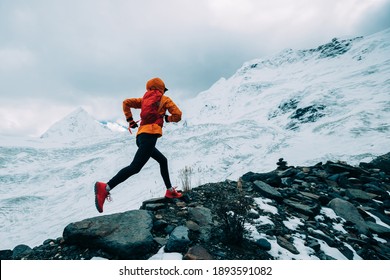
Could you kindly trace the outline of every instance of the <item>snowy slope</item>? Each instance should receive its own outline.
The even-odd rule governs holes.
[[[313,163],[324,158],[340,158],[355,163],[367,157],[387,152],[390,140],[390,78],[390,29],[381,32],[366,38],[334,39],[329,43],[311,50],[285,50],[274,56],[263,59],[257,59],[246,63],[229,79],[221,79],[213,87],[197,96],[185,110],[189,116],[187,122],[189,126],[198,126],[214,124],[220,127],[220,132],[229,135],[238,130],[241,137],[254,140],[247,144],[257,147],[250,147],[248,155],[255,151],[259,164],[274,154],[279,154],[294,164]],[[238,149],[235,141],[228,142],[224,141],[225,145]],[[246,143],[239,149],[244,151],[248,150]],[[263,165],[258,164],[257,168],[261,170]]]
[[[390,137],[389,127],[390,109],[390,29],[365,38],[335,39],[328,44],[309,50],[285,50],[273,56],[247,62],[230,78],[220,80],[208,90],[182,105],[183,121],[178,124],[166,124],[163,137],[159,139],[157,147],[168,157],[172,183],[180,186],[180,171],[186,166],[193,167],[192,185],[237,178],[248,171],[263,172],[273,170],[278,159],[283,156],[290,165],[314,164],[320,161],[341,159],[353,164],[362,161],[368,161],[378,155],[388,152]],[[72,222],[98,215],[94,206],[93,185],[96,180],[107,181],[123,167],[130,163],[136,150],[135,137],[127,132],[112,132],[97,122],[82,109],[78,109],[53,126],[39,139],[18,139],[0,138],[0,211],[2,218],[0,222],[0,249],[12,248],[21,243],[31,246],[40,245],[47,237],[55,238],[62,235],[63,227]],[[157,164],[151,160],[141,172],[119,186],[111,193],[115,202],[105,205],[105,215],[138,208],[144,200],[164,195],[164,188]]]

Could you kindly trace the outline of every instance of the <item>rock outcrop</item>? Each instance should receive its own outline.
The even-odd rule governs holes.
[[[164,198],[156,198],[144,202],[139,209],[111,215],[105,215],[75,222],[66,226],[62,237],[47,240],[40,246],[33,248],[23,245],[18,245],[12,250],[0,251],[0,259],[90,259],[96,257],[108,259],[156,259],[157,252],[173,252],[185,259],[338,259],[390,259],[390,153],[377,158],[369,163],[362,163],[358,166],[352,166],[342,162],[329,162],[303,167],[288,166],[284,160],[280,159],[275,170],[267,173],[258,173],[250,172],[242,176],[237,182],[228,180],[224,182],[206,184],[192,189],[180,200],[168,200]],[[239,234],[243,238],[236,238]]]
[[[127,212],[97,217],[88,219],[70,224],[64,229],[63,235],[64,241],[69,244],[100,249],[124,259],[136,259],[143,258],[154,252],[156,247],[151,232],[153,224],[152,217],[148,211],[142,210],[134,210]]]

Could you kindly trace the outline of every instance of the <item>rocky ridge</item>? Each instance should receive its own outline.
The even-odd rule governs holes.
[[[32,248],[25,245],[18,245],[12,250],[0,250],[0,259],[90,259],[94,258],[115,259],[161,259],[164,254],[173,253],[184,259],[278,259],[361,259],[390,260],[390,152],[375,159],[369,163],[362,163],[358,166],[352,166],[343,162],[333,162],[319,163],[313,166],[288,166],[287,162],[280,158],[276,170],[266,173],[246,173],[237,181],[227,181],[199,186],[185,193],[184,198],[180,200],[167,200],[163,198],[157,198],[145,201],[139,209],[116,214],[99,216],[69,224],[64,230],[62,237],[46,240],[42,245]]]

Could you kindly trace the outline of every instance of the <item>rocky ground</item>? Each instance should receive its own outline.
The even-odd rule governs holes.
[[[0,250],[0,259],[89,259],[98,257],[108,259],[155,259],[157,251],[181,253],[183,259],[322,259],[345,259],[390,260],[390,153],[377,158],[371,162],[353,166],[340,162],[319,163],[313,166],[298,167],[290,166],[281,159],[276,169],[267,173],[248,173],[243,175],[238,182],[232,181],[206,184],[192,189],[180,200],[152,199],[144,202],[140,209],[117,214],[95,217],[70,224],[65,229],[62,237],[47,240],[41,245],[31,249],[25,245],[18,245],[12,250]]]

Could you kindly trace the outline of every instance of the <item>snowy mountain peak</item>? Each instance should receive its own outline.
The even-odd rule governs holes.
[[[182,110],[186,112],[188,127],[198,127],[203,131],[210,129],[209,135],[221,135],[218,143],[224,151],[233,147],[240,151],[248,149],[248,143],[254,147],[247,158],[268,158],[272,155],[280,154],[297,162],[318,161],[334,156],[341,157],[350,162],[381,154],[388,148],[390,126],[386,120],[390,119],[389,103],[390,49],[390,29],[365,37],[356,37],[349,39],[334,39],[323,45],[306,50],[285,50],[272,56],[248,61],[233,75],[226,79],[221,79],[209,89],[201,93]],[[240,144],[239,137],[249,140]],[[264,168],[264,162],[258,168]]]
[[[277,68],[286,64],[292,64],[316,59],[318,63],[322,63],[317,60],[321,60],[336,58],[341,59],[342,56],[349,55],[353,60],[360,61],[368,56],[373,52],[380,52],[389,47],[388,39],[390,35],[390,28],[366,37],[361,36],[350,38],[334,38],[329,42],[313,48],[300,50],[289,49],[285,49],[274,55],[264,58],[255,59],[244,63],[242,67],[238,70],[234,76],[241,76],[254,71],[264,68]]]
[[[84,108],[79,107],[61,120],[52,125],[40,138],[48,139],[60,142],[67,142],[80,139],[94,137],[108,136],[111,132],[110,130],[101,124],[97,121],[83,109]]]
[[[303,50],[296,50],[288,49],[270,57],[248,61],[231,77],[227,79],[221,79],[208,90],[198,95],[188,109],[193,117],[194,123],[216,122],[236,121],[243,119],[269,122],[273,118],[274,123],[283,128],[297,128],[297,120],[306,120],[300,123],[312,123],[324,117],[329,117],[328,121],[334,121],[338,117],[344,120],[359,109],[358,104],[364,104],[360,111],[372,109],[372,114],[377,116],[378,110],[386,111],[385,101],[388,97],[389,86],[387,77],[390,75],[388,54],[390,50],[390,28],[383,31],[367,37],[357,37],[350,39],[340,39],[334,38],[330,42],[311,49]]]

